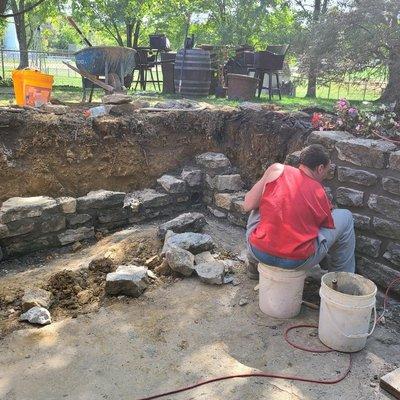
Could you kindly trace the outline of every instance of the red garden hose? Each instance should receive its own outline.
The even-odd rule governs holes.
[[[309,383],[329,385],[338,383],[345,379],[351,370],[352,364],[352,354],[349,352],[348,365],[346,371],[335,379],[331,380],[322,380],[303,377],[261,372],[228,375],[201,381],[195,384],[155,395],[138,399],[139,400],[152,400],[188,391],[201,386],[225,380],[240,378],[248,378],[252,377],[271,378],[288,380],[305,382]],[[284,333],[284,338],[287,343],[293,347],[307,352],[318,353],[329,353],[335,351],[327,347],[319,349],[310,349],[295,343],[289,337],[289,332],[294,329],[303,328],[317,328],[317,325],[299,324],[287,328]],[[384,300],[383,313],[378,319],[380,322],[386,310],[389,291],[393,285],[400,283],[400,276],[390,282],[386,290]]]

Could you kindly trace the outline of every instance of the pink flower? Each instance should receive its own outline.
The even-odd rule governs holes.
[[[341,110],[342,110],[348,107],[349,105],[348,101],[345,99],[340,99],[337,103],[337,107]]]
[[[356,108],[352,107],[348,109],[348,114],[353,117],[357,116],[358,112],[358,110]]]

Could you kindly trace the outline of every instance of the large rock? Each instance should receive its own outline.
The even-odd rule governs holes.
[[[385,220],[374,216],[373,221],[373,225],[374,231],[377,235],[389,238],[400,240],[400,223],[393,221]]]
[[[356,239],[356,251],[361,254],[364,255],[370,256],[375,258],[379,256],[380,248],[382,243],[380,240],[360,235],[358,235]]]
[[[22,310],[25,312],[33,307],[38,307],[49,308],[51,304],[52,296],[51,292],[38,288],[28,288],[25,292],[21,300]]]
[[[361,139],[356,139],[344,140],[337,142],[335,146],[337,150],[339,159],[343,161],[346,161],[359,166],[381,169],[386,167],[386,162],[387,154],[396,149],[396,145],[386,141],[367,139]]]
[[[397,265],[400,266],[400,244],[394,243],[389,243],[388,247],[383,255],[384,258],[388,260],[392,263]]]
[[[58,207],[57,201],[52,198],[44,196],[39,196],[37,197],[17,197],[11,198],[2,203],[0,210],[0,223],[6,223],[23,219],[29,218],[38,217],[42,215],[44,211],[54,212]]]
[[[240,175],[238,174],[232,174],[230,175],[218,175],[214,177],[206,176],[206,180],[209,186],[213,189],[220,192],[228,191],[230,192],[234,192],[242,190],[244,185]]]
[[[185,193],[186,191],[186,182],[171,175],[164,175],[157,179],[157,181],[163,188],[165,190],[169,193],[174,194],[178,194]]]
[[[75,214],[67,216],[68,227],[69,226],[74,227],[74,226],[86,224],[86,223],[91,222],[92,216],[88,214]]]
[[[191,232],[200,232],[207,223],[203,214],[195,212],[181,214],[181,215],[159,226],[158,233],[160,237],[165,237],[167,231],[170,230],[176,233]]]
[[[195,187],[200,187],[202,184],[203,178],[203,174],[201,170],[199,169],[191,168],[187,167],[185,168],[184,168],[181,174],[181,178],[185,181],[188,186],[192,188]]]
[[[370,229],[371,221],[371,217],[354,213],[353,212],[354,226],[357,229],[364,230],[368,230]]]
[[[191,276],[194,270],[194,255],[188,251],[176,246],[170,246],[166,252],[166,259],[169,265],[172,270],[181,274],[185,276]]]
[[[105,190],[90,191],[86,196],[81,197],[77,199],[77,211],[81,213],[87,211],[94,209],[109,208],[107,207],[118,206],[122,207],[124,203],[124,199],[126,194],[123,192],[116,192]]]
[[[195,255],[194,261],[196,265],[199,264],[211,262],[215,261],[215,259],[213,255],[208,251],[206,251]]]
[[[65,229],[66,225],[66,219],[64,215],[56,214],[52,214],[45,217],[42,217],[40,224],[40,231],[43,233],[56,232]]]
[[[225,155],[221,153],[207,152],[196,156],[196,163],[207,171],[210,175],[221,174],[229,172],[230,168],[231,168],[231,164],[229,160]]]
[[[115,94],[106,95],[102,97],[102,100],[103,104],[112,104],[110,105],[123,104],[130,103],[133,99],[133,97],[122,93],[113,93]]]
[[[8,237],[9,233],[9,231],[8,227],[4,224],[0,224],[0,239],[7,237]]]
[[[394,220],[400,221],[400,201],[388,197],[376,195],[377,194],[371,194],[368,204],[369,208],[376,211],[386,217],[396,219]]]
[[[73,229],[69,229],[64,232],[59,234],[58,236],[59,242],[60,240],[61,245],[65,245],[79,241],[85,239],[93,238],[95,234],[94,229],[93,227],[79,227],[81,228]]]
[[[336,200],[338,204],[345,206],[357,207],[361,207],[363,205],[364,193],[364,192],[357,190],[343,187],[339,187],[337,190],[336,195]]]
[[[355,169],[346,167],[338,167],[338,180],[341,182],[350,183],[354,183],[359,184],[365,186],[372,186],[376,184],[378,179],[376,175],[372,173],[362,170]]]
[[[6,237],[10,238],[12,237],[24,235],[33,231],[35,227],[35,224],[33,219],[26,219],[22,220],[18,220],[7,223],[8,233]]]
[[[172,199],[170,195],[165,193],[160,193],[153,189],[145,189],[141,191],[137,191],[130,193],[126,195],[124,203],[124,207],[128,207],[134,212],[139,211],[140,207],[147,208],[156,208],[171,204],[172,203]]]
[[[223,284],[224,273],[225,271],[225,265],[221,262],[216,261],[212,262],[208,262],[199,264],[194,267],[198,275],[200,280],[205,283],[219,285]]]
[[[210,235],[206,234],[197,233],[189,232],[185,232],[187,233],[175,234],[167,238],[166,239],[166,252],[170,246],[177,246],[186,250],[194,254],[197,254],[208,250],[212,250],[215,246],[213,241]]]
[[[382,179],[382,185],[384,190],[393,194],[400,195],[400,179],[398,179],[391,177],[385,177],[383,178]]]
[[[107,294],[112,295],[125,295],[135,297],[139,297],[147,287],[147,280],[148,276],[146,268],[142,266],[128,265],[120,265],[115,272],[109,273],[106,277],[106,284],[105,289]]]
[[[320,144],[328,149],[332,150],[335,146],[336,142],[344,140],[354,139],[354,136],[353,136],[347,132],[343,131],[313,131],[309,136],[307,140],[308,144]]]
[[[36,307],[31,308],[26,312],[22,314],[21,313],[20,319],[21,321],[25,321],[25,320],[33,324],[46,325],[51,323],[51,316],[49,312],[46,308],[40,307],[34,306]]]

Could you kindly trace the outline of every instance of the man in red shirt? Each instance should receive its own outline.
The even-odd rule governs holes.
[[[352,214],[349,210],[341,209],[332,210],[331,204],[321,183],[328,173],[330,166],[330,161],[328,153],[322,145],[311,145],[302,150],[300,157],[300,167],[296,168],[276,163],[270,166],[261,178],[246,195],[244,205],[245,211],[251,211],[247,228],[247,240],[249,253],[253,261],[248,264],[248,270],[250,278],[258,278],[256,266],[257,261],[272,266],[289,269],[310,268],[320,263],[329,252],[331,263],[330,270],[351,272],[355,272],[355,243],[354,224]]]

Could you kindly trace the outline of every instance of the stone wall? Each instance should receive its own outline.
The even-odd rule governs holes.
[[[157,187],[127,193],[103,190],[93,191],[84,196],[76,198],[70,197],[53,198],[44,196],[11,198],[3,203],[0,209],[0,259],[12,257],[48,248],[70,245],[79,241],[94,238],[97,232],[103,233],[132,224],[185,211],[193,204],[201,204],[204,196],[210,194],[208,183],[211,178],[215,195],[224,196],[227,192],[243,188],[242,178],[235,171],[227,157],[218,153],[205,153],[198,156],[194,165],[187,166],[178,174],[161,176],[157,181]],[[241,224],[242,213],[233,211],[226,214],[232,221]],[[221,208],[226,211],[225,203]],[[222,205],[217,201],[217,206]]]
[[[357,255],[357,272],[370,278],[382,288],[386,288],[391,280],[400,276],[400,150],[396,145],[386,141],[357,138],[345,132],[317,132],[312,133],[308,139],[308,143],[320,143],[330,150],[333,165],[326,185],[337,207],[350,209],[353,213],[357,237],[356,251]],[[400,287],[392,289],[400,295]]]

